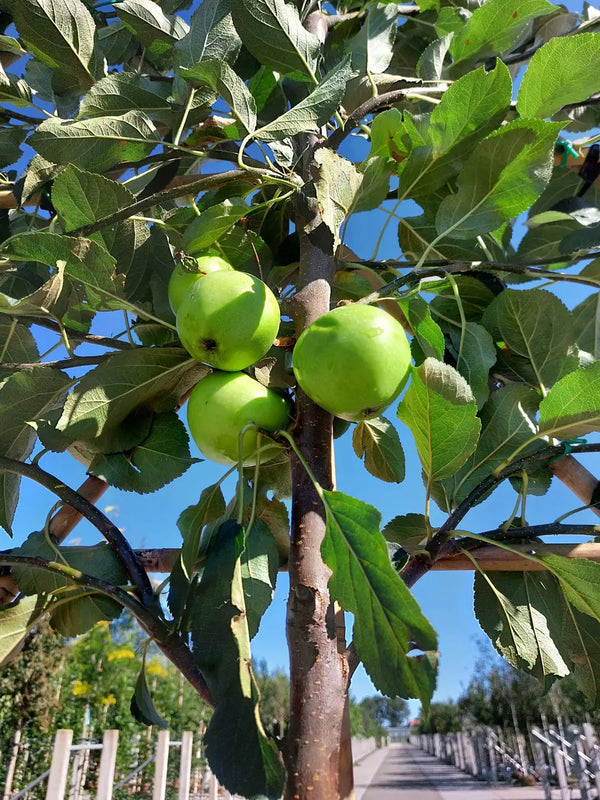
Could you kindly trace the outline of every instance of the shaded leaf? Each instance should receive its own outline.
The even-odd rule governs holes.
[[[204,0],[192,14],[189,32],[177,42],[175,46],[180,55],[182,66],[190,67],[200,61],[207,61],[215,59],[233,63],[241,47],[241,41],[235,29],[232,18],[230,0]]]
[[[333,572],[328,584],[333,598],[338,601],[344,610],[355,614],[353,641],[368,673],[379,691],[390,696],[419,697],[427,702],[433,687],[428,690],[415,676],[410,665],[411,659],[407,654],[411,649],[436,650],[436,635],[402,580],[395,572],[388,558],[386,543],[379,529],[381,518],[379,511],[374,507],[339,492],[323,491],[327,515],[327,529],[321,550],[325,562]]]
[[[46,599],[35,595],[30,597],[22,597],[18,600],[0,608],[0,666],[7,664],[20,650],[21,643],[26,634],[37,624],[45,612],[46,608]]]
[[[144,47],[149,47],[155,52],[162,53],[168,51],[174,44],[188,33],[189,27],[181,17],[165,14],[157,3],[152,0],[119,0],[114,7],[117,14],[121,19],[135,34]]]
[[[600,293],[592,294],[572,310],[573,332],[575,340],[579,348],[589,353],[596,359],[600,359]]]
[[[308,96],[278,118],[259,129],[255,136],[267,142],[293,136],[300,132],[316,131],[328,121],[339,105],[344,94],[346,84],[351,74],[350,57],[348,56],[331,70]]]
[[[73,164],[83,169],[102,173],[121,161],[137,161],[148,155],[156,146],[159,141],[159,137],[149,118],[140,111],[132,110],[118,117],[104,116],[100,118],[76,121],[52,119],[44,121],[28,139],[28,143],[43,157],[60,164]]]
[[[284,74],[296,71],[313,78],[316,69],[317,59],[320,52],[320,42],[314,34],[308,32],[301,22],[295,6],[282,0],[232,0],[231,4],[234,25],[244,45],[260,63],[276,71]]]
[[[314,154],[314,161],[317,166],[313,176],[319,209],[322,220],[327,226],[332,234],[335,243],[339,243],[339,228],[351,209],[361,186],[362,180],[354,165],[328,148],[319,148]]]
[[[396,4],[387,4],[377,3],[370,6],[359,33],[348,42],[352,56],[352,65],[354,69],[362,73],[382,73],[386,71],[391,61],[393,54],[393,46],[397,27],[398,11]]]
[[[430,532],[424,515],[415,513],[404,514],[392,518],[384,527],[382,532],[387,541],[400,544],[407,553],[412,553],[423,548],[427,541]]]
[[[130,709],[131,713],[136,720],[142,724],[149,726],[155,725],[164,729],[168,727],[168,722],[157,713],[148,688],[144,661],[138,675],[130,705]]]
[[[241,219],[249,212],[249,207],[239,198],[232,198],[211,206],[200,214],[187,228],[182,238],[182,242],[186,252],[192,255],[201,255],[209,247],[220,240],[224,233],[231,229]]]
[[[374,476],[384,481],[399,483],[403,481],[405,476],[405,465],[404,452],[397,432],[393,425],[383,417],[360,421],[354,430],[352,438],[353,449],[360,460],[364,459],[366,469]]]
[[[242,136],[252,133],[256,126],[256,104],[254,98],[244,83],[229,65],[224,61],[211,60],[199,62],[189,69],[182,68],[180,71],[183,78],[195,84],[206,85],[215,91],[226,101],[239,125]]]
[[[506,357],[505,361],[518,371],[518,357],[525,359],[533,372],[533,385],[540,388],[549,388],[567,372],[574,368],[577,363],[569,353],[574,341],[570,314],[561,301],[552,293],[542,289],[520,290],[507,289],[499,294],[490,304],[484,313],[482,323],[496,342],[501,341],[505,350],[499,351]],[[521,378],[531,382],[527,373]]]
[[[486,329],[480,324],[472,322],[467,322],[462,330],[451,328],[449,334],[451,351],[456,360],[456,369],[468,382],[473,392],[478,408],[482,407],[487,400],[490,394],[488,385],[490,369],[496,363],[496,351],[493,339]]]
[[[31,453],[36,439],[36,433],[29,423],[41,416],[62,405],[70,380],[64,373],[48,368],[36,368],[35,370],[18,372],[7,378],[0,386],[0,451],[5,457],[25,461]],[[18,500],[20,481],[20,476],[3,471],[0,475],[0,525],[11,534],[11,526]]]

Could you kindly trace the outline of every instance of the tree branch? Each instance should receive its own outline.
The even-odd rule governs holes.
[[[68,330],[68,337],[74,341],[120,350],[130,350],[135,348],[130,343],[114,338],[101,336],[94,334],[84,333]],[[18,318],[27,323],[37,325],[53,332],[60,336],[61,334],[61,329],[57,322],[47,318],[31,316],[23,316]]]
[[[475,488],[437,530],[423,552],[410,557],[402,572],[402,577],[406,584],[410,587],[433,567],[433,565],[441,556],[453,551],[454,543],[449,541],[460,523],[467,513],[487,494],[500,483],[512,475],[547,462],[555,456],[564,456],[564,445],[559,445],[543,448],[533,454],[514,461],[498,473],[490,475]],[[600,452],[600,443],[573,445],[570,451],[575,455],[581,453]]]
[[[406,275],[400,276],[379,289],[357,301],[362,304],[369,304],[380,298],[391,295],[404,286],[414,287],[422,280],[434,277],[444,278],[447,274],[467,274],[473,270],[484,271],[500,271],[558,281],[563,281],[600,288],[600,282],[596,279],[578,275],[571,275],[543,269],[534,266],[537,262],[531,262],[531,265],[519,265],[507,262],[455,262],[447,261],[445,266],[429,266],[414,270]],[[381,266],[387,263],[390,267],[403,268],[411,266],[405,262],[375,262],[362,261],[350,263],[355,267],[359,265],[373,268],[375,264]],[[568,256],[545,260],[545,264],[560,263],[570,260]],[[598,253],[592,253],[582,258],[594,258]]]
[[[474,548],[462,548],[470,550],[480,567],[486,571],[545,571],[547,567],[541,562],[537,562],[518,554],[489,545],[485,545]],[[534,544],[520,544],[510,545],[513,549],[525,554],[534,552],[539,555],[556,555],[567,558],[583,558],[600,563],[600,543],[566,544],[535,543]],[[449,571],[466,570],[473,571],[475,567],[472,560],[466,555],[458,551],[446,553],[432,565],[432,570],[440,570]]]
[[[195,665],[192,654],[185,642],[143,603],[121,589],[107,582],[56,562],[51,562],[41,558],[0,554],[0,564],[8,567],[23,566],[48,572],[70,580],[76,585],[89,588],[114,600],[132,613],[143,628],[167,657],[180,671],[195,689],[201,698],[209,704],[213,705],[211,694],[203,676]]]
[[[156,607],[160,608],[147,575],[137,558],[128,541],[114,524],[98,509],[84,497],[66,485],[59,479],[35,465],[27,464],[17,460],[0,456],[0,471],[15,473],[31,479],[49,490],[91,522],[111,546],[120,560],[138,591],[141,601],[151,608]]]
[[[239,169],[224,172],[198,176],[189,176],[190,180],[185,183],[165,189],[115,212],[90,224],[69,232],[69,236],[76,236],[85,237],[103,228],[127,219],[131,216],[138,214],[156,205],[187,195],[194,195],[201,191],[218,188],[230,182],[241,179],[250,181],[253,177],[282,181],[289,185],[290,181],[280,178],[268,169]]]

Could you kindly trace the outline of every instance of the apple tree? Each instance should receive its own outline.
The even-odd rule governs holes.
[[[409,589],[432,568],[466,565],[475,571],[475,612],[483,629],[508,662],[536,676],[545,688],[570,672],[592,703],[599,702],[600,572],[594,526],[549,518],[534,526],[526,523],[527,496],[553,492],[561,480],[592,510],[600,498],[587,455],[599,450],[600,396],[600,214],[598,210],[600,14],[586,3],[582,15],[545,0],[424,0],[418,4],[249,0],[0,0],[0,167],[0,523],[8,535],[2,555],[0,641],[5,658],[42,616],[67,637],[127,611],[214,710],[206,735],[207,758],[222,784],[239,795],[330,800],[353,795],[347,696],[352,675],[361,662],[382,694],[429,703],[436,681],[437,639]],[[107,486],[142,494],[161,490],[201,458],[179,414],[191,392],[190,427],[204,456],[225,463],[221,478],[189,498],[179,517],[181,548],[140,552],[96,505]],[[250,644],[283,568],[289,572],[288,628],[291,720],[282,738],[269,735],[262,723]],[[333,436],[348,436],[365,469],[386,483],[402,483],[406,472],[403,444],[417,447],[425,501],[398,493],[397,514],[383,525],[378,508],[335,488]],[[20,546],[9,546],[22,479],[50,490],[58,502]],[[134,688],[132,710],[139,719],[157,723],[143,667]],[[78,491],[44,465],[71,458],[83,463],[88,476]],[[83,516],[102,538],[92,548],[60,544]],[[486,530],[471,530],[466,515],[482,502],[489,511]],[[513,512],[494,502],[496,488],[509,482],[516,492]],[[225,497],[223,478],[238,471],[237,488]],[[229,269],[202,269],[206,259],[222,258]],[[147,574],[159,571],[168,577],[156,587]],[[396,228],[383,260],[379,245]],[[352,632],[344,634],[344,612],[352,614]],[[353,248],[348,237],[364,221]]]

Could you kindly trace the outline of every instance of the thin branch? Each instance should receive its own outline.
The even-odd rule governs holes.
[[[23,122],[27,124],[36,126],[42,123],[47,117],[43,116],[38,118],[20,113],[11,109],[4,108],[0,110],[0,118],[4,118],[4,120],[9,121],[13,119]]]
[[[239,169],[224,172],[198,176],[190,176],[190,180],[186,183],[165,189],[102,218],[89,225],[83,226],[70,232],[70,236],[86,237],[90,234],[140,213],[156,205],[187,195],[194,195],[201,191],[218,188],[235,180],[251,180],[252,176],[269,180],[282,181],[289,185],[290,181],[278,176],[266,169]]]
[[[545,447],[530,455],[514,461],[498,473],[490,475],[476,487],[448,517],[444,523],[440,526],[423,552],[416,554],[410,558],[402,573],[402,577],[407,585],[411,586],[432,568],[433,564],[443,555],[453,550],[455,542],[450,542],[454,532],[468,512],[496,486],[510,476],[546,463],[555,456],[564,456],[564,446],[560,444],[555,446]],[[582,453],[600,452],[600,443],[573,445],[570,451],[575,455]]]
[[[140,595],[140,599],[150,607],[158,605],[148,577],[127,540],[115,525],[97,508],[85,498],[66,485],[59,479],[35,465],[27,464],[17,460],[0,456],[0,470],[18,474],[28,478],[40,484],[56,495],[65,503],[80,512],[104,537],[111,546],[122,563]]]
[[[193,656],[184,640],[157,616],[153,613],[149,607],[118,587],[69,567],[37,557],[17,556],[9,554],[0,554],[0,565],[11,567],[27,566],[31,569],[43,570],[70,580],[76,585],[90,588],[114,600],[130,611],[161,650],[186,678],[205,702],[213,706],[211,694],[204,678],[194,662]]]
[[[114,338],[79,332],[68,330],[69,338],[75,341],[120,350],[132,350],[131,344]],[[61,329],[57,322],[53,320],[45,318],[32,316],[22,316],[18,318],[27,323],[37,325],[49,330],[61,336]]]
[[[27,363],[9,362],[4,362],[0,363],[0,367],[4,370],[13,370],[32,369],[41,367],[45,367],[55,369],[68,369],[91,365],[96,365],[111,357],[113,353],[108,353],[95,356],[75,356],[71,358],[60,360],[44,362],[43,361]]]
[[[543,269],[537,266],[538,262],[531,262],[531,265],[519,265],[507,262],[457,262],[447,261],[445,266],[429,266],[414,270],[406,275],[400,276],[372,293],[360,299],[360,304],[367,304],[375,301],[379,298],[391,295],[405,286],[413,287],[423,280],[434,277],[444,278],[448,274],[467,274],[473,270],[482,271],[500,271],[557,281],[562,281],[600,288],[600,280],[579,275],[571,275]],[[377,262],[362,261],[350,263],[355,267],[359,265],[373,268],[375,265],[382,266],[386,264],[390,267],[399,268],[410,267],[407,262]],[[568,255],[561,258],[548,259],[543,262],[547,264],[564,262],[569,260]],[[581,258],[594,258],[598,253],[592,253]]]
[[[407,94],[411,92],[415,87],[404,87],[402,88],[389,91],[371,98],[360,105],[349,115],[343,127],[337,128],[326,141],[323,146],[334,149],[338,148],[341,143],[352,131],[360,122],[363,118],[377,110],[390,106],[405,99]],[[419,93],[440,93],[440,88],[435,89],[419,86]]]

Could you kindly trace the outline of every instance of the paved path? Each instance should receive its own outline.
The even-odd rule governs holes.
[[[441,762],[409,744],[393,744],[366,757],[355,768],[356,800],[544,800],[542,786],[525,787],[497,785],[489,786],[472,778],[454,767]]]

